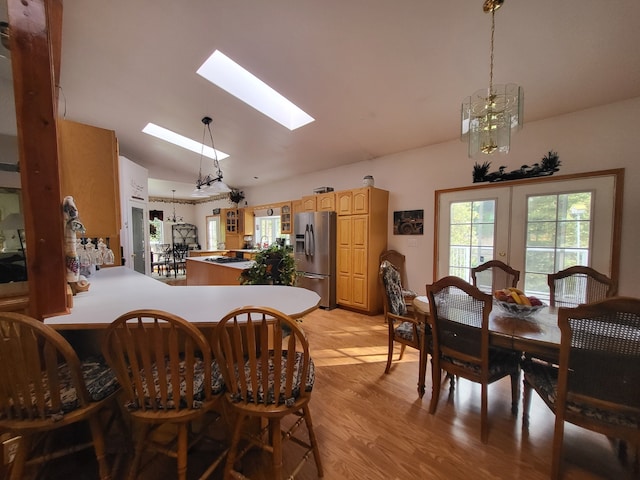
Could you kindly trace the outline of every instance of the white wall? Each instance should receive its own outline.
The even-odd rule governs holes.
[[[388,247],[406,254],[409,286],[420,293],[424,292],[426,284],[433,282],[433,254],[434,192],[439,189],[472,186],[472,168],[475,160],[467,158],[466,144],[455,141],[399,153],[295,178],[265,186],[244,189],[249,205],[255,205],[295,199],[313,193],[313,188],[330,185],[337,191],[361,186],[363,175],[374,175],[376,187],[390,190]],[[523,129],[512,137],[512,149],[509,155],[489,157],[492,171],[505,164],[509,170],[537,162],[550,150],[558,151],[561,166],[558,175],[625,167],[621,263],[619,294],[640,297],[640,285],[636,278],[640,264],[640,226],[638,211],[640,204],[640,161],[639,157],[637,116],[640,111],[640,97],[634,99],[535,122],[526,122]],[[421,236],[393,236],[392,217],[395,210],[425,209],[425,234]],[[408,239],[417,239],[417,246],[408,246]]]

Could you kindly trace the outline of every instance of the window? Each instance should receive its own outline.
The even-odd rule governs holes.
[[[157,218],[153,218],[155,219],[149,221],[150,235],[150,242],[151,246],[155,246],[155,245],[164,243],[163,238],[163,222]]]
[[[206,216],[206,246],[207,250],[216,250],[220,241],[220,216]]]
[[[495,214],[495,200],[480,200],[482,201],[458,202],[451,203],[450,238],[450,260],[449,275],[459,276],[469,282],[471,281],[470,268],[493,258]]]
[[[544,297],[548,297],[547,274],[559,271],[574,265],[589,265],[591,217],[592,192],[578,192],[568,194],[532,195],[527,200],[527,214],[525,266],[525,273],[524,277],[526,290]]]
[[[255,244],[261,248],[265,248],[276,242],[276,238],[280,238],[280,215],[276,216],[255,217],[255,230],[256,234],[255,239]]]
[[[619,216],[615,210],[616,204],[620,204],[622,169],[574,176],[510,182],[510,186],[490,185],[476,186],[466,189],[436,191],[438,218],[434,267],[434,279],[453,274],[470,282],[470,268],[492,259],[500,260],[521,272],[520,287],[528,294],[548,298],[547,274],[575,265],[589,266],[616,280],[619,267],[619,250],[613,247],[620,242]]]

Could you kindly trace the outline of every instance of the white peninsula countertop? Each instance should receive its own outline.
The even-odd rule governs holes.
[[[315,292],[297,287],[260,285],[226,286],[171,286],[125,267],[112,267],[101,269],[89,278],[90,286],[89,291],[79,293],[73,297],[73,307],[70,314],[46,318],[44,323],[60,330],[67,329],[71,330],[104,328],[123,313],[138,309],[153,309],[164,310],[182,317],[193,323],[203,326],[213,325],[228,312],[236,308],[246,306],[264,306],[274,308],[295,318],[301,317],[317,308],[320,298]]]

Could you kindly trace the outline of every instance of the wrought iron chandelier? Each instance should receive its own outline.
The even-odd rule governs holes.
[[[172,217],[171,217],[167,220],[172,223],[183,223],[183,217],[178,217],[176,216],[175,199],[175,189],[172,189],[172,198],[173,212]]]
[[[524,96],[523,88],[514,83],[493,85],[495,17],[495,11],[501,7],[505,0],[485,0],[483,7],[484,13],[491,13],[490,72],[488,89],[481,89],[465,99],[462,104],[461,127],[461,141],[468,141],[468,157],[473,157],[480,152],[485,154],[502,153],[508,153],[510,146],[511,129],[516,130],[522,129]]]
[[[193,197],[208,197],[217,194],[230,192],[232,189],[223,182],[223,175],[219,163],[210,126],[212,122],[212,117],[204,116],[201,120],[204,126],[203,131],[202,149],[201,149],[199,173],[196,182],[196,186],[192,194]],[[204,144],[207,131],[208,131],[213,151],[214,159],[213,157],[215,173],[207,175],[203,177],[202,172],[202,163],[204,155]]]

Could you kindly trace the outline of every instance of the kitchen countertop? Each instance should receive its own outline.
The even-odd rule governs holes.
[[[126,267],[108,267],[101,270],[89,278],[90,286],[89,291],[79,293],[73,297],[73,307],[70,314],[46,318],[44,323],[60,330],[71,330],[104,328],[122,314],[135,309],[155,309],[164,310],[180,316],[199,326],[212,326],[227,313],[236,308],[250,305],[272,307],[295,318],[301,317],[317,308],[321,298],[314,292],[298,287],[259,285],[227,286],[170,286]],[[214,264],[224,266],[229,266],[234,264]]]
[[[225,258],[229,258],[224,256],[220,256],[212,255],[214,256],[200,257],[188,257],[186,260],[225,267],[236,268],[234,269],[244,270],[249,268],[253,265],[254,261],[250,260],[242,261],[234,261],[225,263],[213,261],[209,259]]]

